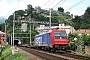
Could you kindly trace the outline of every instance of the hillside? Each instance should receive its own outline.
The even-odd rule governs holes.
[[[67,23],[67,24],[71,24],[72,23],[72,17],[69,15],[65,13],[63,13],[58,11],[53,13],[53,12],[51,13],[51,21],[52,21],[52,23]],[[49,16],[49,13],[48,13],[49,11],[48,12],[43,12],[43,13],[38,14],[38,16],[37,16],[38,18],[34,18],[34,17],[33,18],[38,21],[48,21],[49,22],[49,17],[46,16]],[[57,12],[58,12],[58,13]]]
[[[70,15],[62,14],[59,16],[57,16],[57,19],[59,23],[61,22],[69,24],[73,23],[72,22],[72,17]]]

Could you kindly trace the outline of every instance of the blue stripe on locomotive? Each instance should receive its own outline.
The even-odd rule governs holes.
[[[43,34],[35,36],[34,40],[34,44],[39,44],[43,45],[44,44],[48,44],[46,45],[52,44],[52,40],[51,39],[50,33],[47,33]]]

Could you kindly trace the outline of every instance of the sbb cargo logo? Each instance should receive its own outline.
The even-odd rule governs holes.
[[[42,37],[39,37],[35,38],[35,43],[38,44],[42,43]]]

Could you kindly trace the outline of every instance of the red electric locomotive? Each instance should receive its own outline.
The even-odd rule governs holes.
[[[45,48],[43,49],[54,50],[63,50],[67,48],[68,44],[68,38],[65,30],[50,30],[46,33],[40,34],[35,36],[34,43],[35,47],[38,47],[42,49]]]

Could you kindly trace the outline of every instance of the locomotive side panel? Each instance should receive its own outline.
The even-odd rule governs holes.
[[[50,47],[52,43],[51,38],[49,33],[44,33],[46,34],[42,34],[35,37],[34,41],[34,45],[37,46],[49,46],[50,44]]]
[[[40,46],[40,45],[42,42],[42,36],[35,36],[34,41],[34,46]]]

